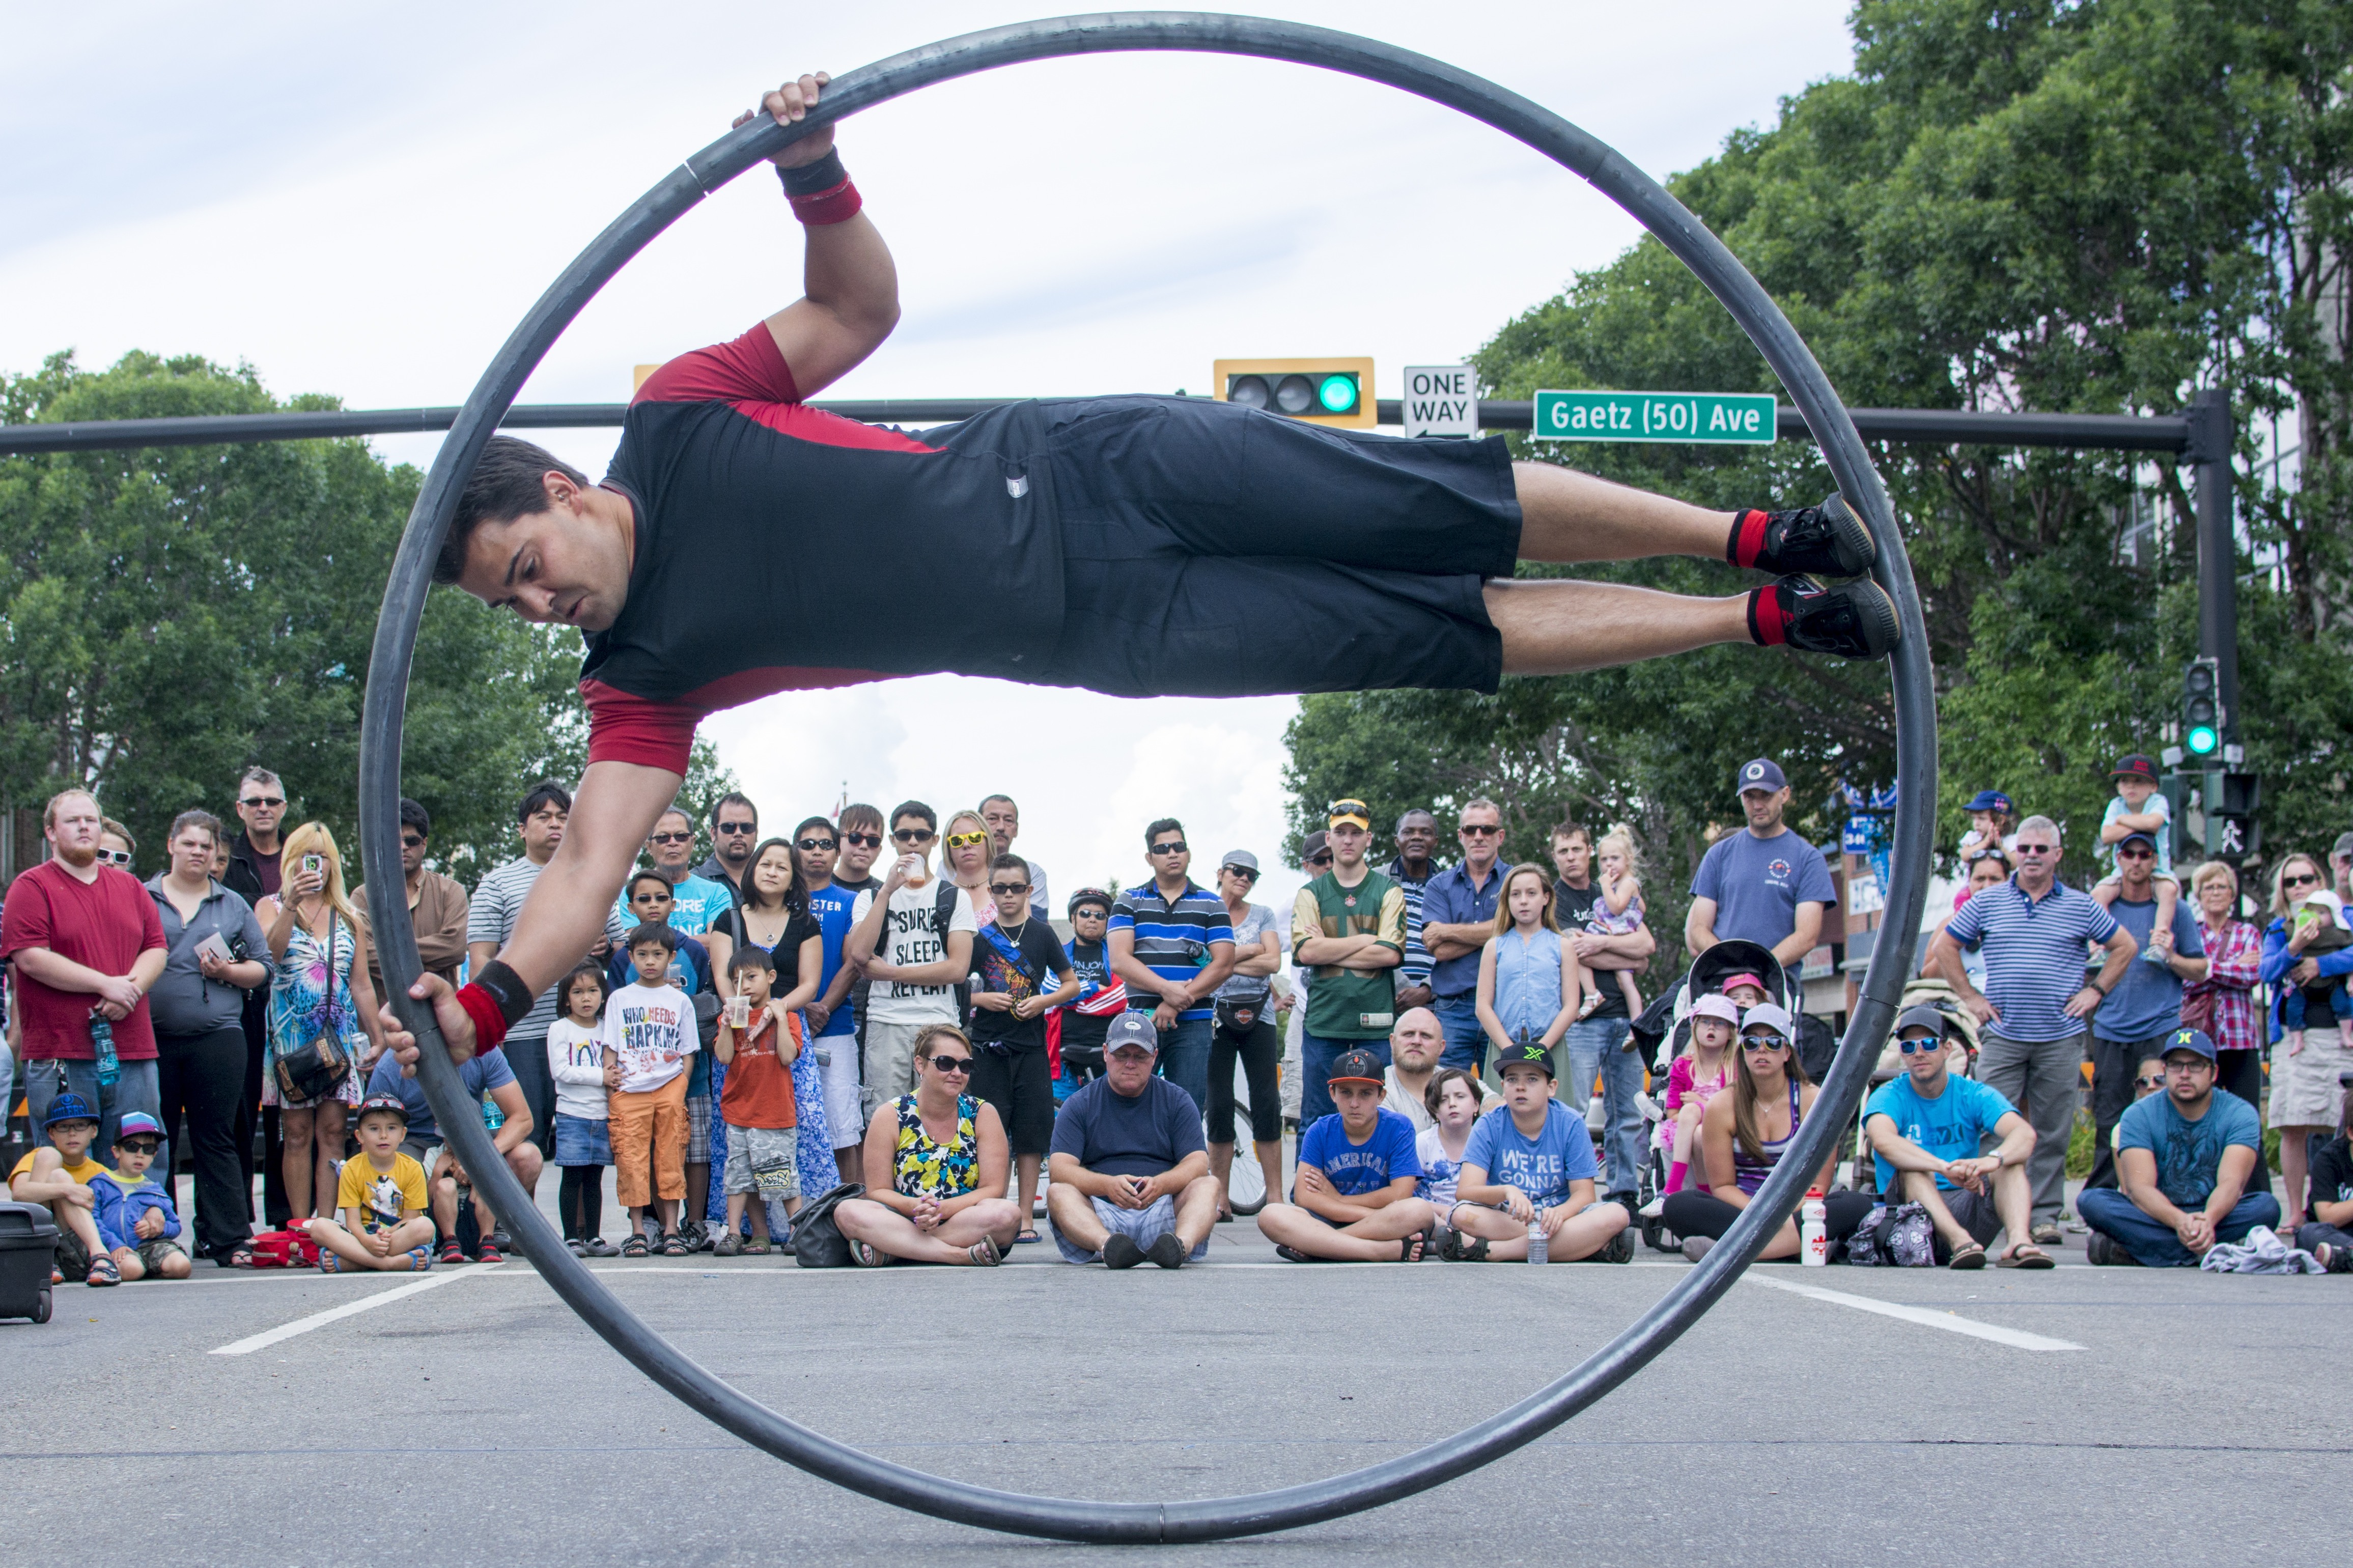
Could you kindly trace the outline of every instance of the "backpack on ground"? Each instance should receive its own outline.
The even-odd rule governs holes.
[[[801,1268],[844,1268],[851,1266],[849,1246],[834,1219],[834,1209],[843,1201],[862,1196],[865,1189],[862,1184],[852,1183],[837,1185],[820,1196],[805,1204],[792,1221],[789,1232],[796,1263]]]
[[[319,1257],[319,1246],[304,1233],[290,1230],[273,1230],[258,1233],[251,1239],[252,1267],[261,1268],[316,1267]]]
[[[1925,1206],[1915,1202],[1894,1205],[1875,1205],[1846,1243],[1848,1264],[1863,1267],[1935,1267],[1936,1233]]]

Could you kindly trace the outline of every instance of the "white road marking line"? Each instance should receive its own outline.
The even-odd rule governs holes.
[[[2078,1351],[2085,1348],[2078,1344],[1963,1318],[1951,1312],[1888,1302],[1781,1279],[1766,1278],[1750,1271],[1742,1277],[1746,1282],[1783,1290],[1820,1300],[2032,1352]]]
[[[225,1345],[208,1352],[216,1355],[240,1355],[249,1353],[347,1317],[353,1316],[480,1272],[498,1270],[500,1265],[471,1265],[432,1273],[394,1289],[375,1293],[359,1300],[298,1319],[279,1327]]]

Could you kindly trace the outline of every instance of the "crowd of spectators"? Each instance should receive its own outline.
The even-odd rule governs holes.
[[[1713,843],[1692,878],[1684,948],[1729,955],[1646,1000],[1643,977],[1655,952],[1634,836],[1561,824],[1541,860],[1512,861],[1494,802],[1463,803],[1449,865],[1430,811],[1404,813],[1382,865],[1367,804],[1341,798],[1303,846],[1306,880],[1287,911],[1252,901],[1262,863],[1250,848],[1224,852],[1206,887],[1181,822],[1149,823],[1134,886],[1073,889],[1055,931],[1046,868],[1015,852],[1019,810],[1001,795],[971,810],[850,805],[764,839],[757,805],[740,793],[660,816],[592,952],[461,1076],[511,1175],[532,1194],[554,1163],[562,1235],[582,1257],[762,1253],[785,1246],[806,1202],[853,1182],[828,1207],[854,1263],[995,1264],[1047,1232],[1069,1261],[1182,1268],[1236,1213],[1237,1123],[1248,1116],[1259,1228],[1287,1260],[1627,1260],[1635,1220],[1655,1221],[1697,1259],[1735,1224],[1815,1110],[1794,977],[1837,901],[1823,855],[1784,822],[1791,790],[1772,759],[1755,758],[1733,780],[1743,822]],[[2269,925],[2248,921],[2232,866],[2198,866],[2180,898],[2151,763],[2126,756],[2101,839],[2114,869],[2088,893],[2059,883],[2060,827],[1987,791],[1959,852],[1964,882],[1925,959],[1952,1004],[1908,1008],[1860,1127],[1873,1179],[1839,1189],[1836,1155],[1817,1175],[1831,1246],[1905,1208],[1951,1267],[2049,1268],[2068,1204],[2063,1168],[2089,1067],[2094,1164],[2075,1203],[2093,1262],[2184,1263],[2276,1226],[2327,1268],[2353,1269],[2353,1184],[2342,1079],[2353,1071],[2351,833],[2328,859],[2288,854],[2272,868]],[[327,1271],[501,1260],[509,1238],[417,1088],[384,1047],[382,963],[336,837],[319,820],[293,823],[278,776],[256,767],[239,782],[237,833],[201,809],[174,819],[160,871],[136,881],[130,837],[86,791],[61,791],[43,813],[49,854],[6,889],[0,947],[35,1148],[11,1171],[12,1195],[57,1215],[58,1272],[97,1285],[266,1261],[267,1236],[293,1235]],[[413,800],[399,806],[405,899],[424,967],[450,980],[496,956],[566,831],[570,795],[543,782],[516,805],[517,855],[467,889],[429,866],[431,819]],[[2267,1055],[2283,1193],[2271,1194],[2258,1108]],[[1645,1017],[1674,1024],[1668,1060],[1652,1062],[1633,1032]],[[184,1228],[171,1176],[184,1139],[195,1204]],[[617,1247],[603,1219],[607,1174],[626,1217]],[[1762,1256],[1799,1252],[1794,1219]]]

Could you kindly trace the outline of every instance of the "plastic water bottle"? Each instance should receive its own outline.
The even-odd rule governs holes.
[[[504,1114],[494,1100],[486,1092],[482,1098],[481,1104],[486,1128],[494,1132],[503,1126]]]
[[[1810,1267],[1826,1266],[1828,1259],[1826,1205],[1822,1190],[1818,1187],[1810,1189],[1800,1208],[1800,1258],[1802,1265]]]
[[[100,1010],[92,1009],[90,1015],[90,1026],[95,1058],[98,1081],[101,1089],[112,1089],[119,1079],[119,1061],[110,1020]]]
[[[1543,1226],[1540,1212],[1530,1218],[1527,1236],[1527,1262],[1534,1264],[1546,1264],[1548,1260],[1548,1239]]]

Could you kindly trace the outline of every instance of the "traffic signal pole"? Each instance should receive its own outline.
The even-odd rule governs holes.
[[[2224,744],[2221,758],[2235,762],[2231,751],[2238,744],[2239,688],[2232,418],[2227,391],[2210,387],[2195,394],[2189,413],[2189,442],[2184,456],[2190,468],[2197,528],[2200,656],[2216,661],[2218,698],[2222,709]]]

